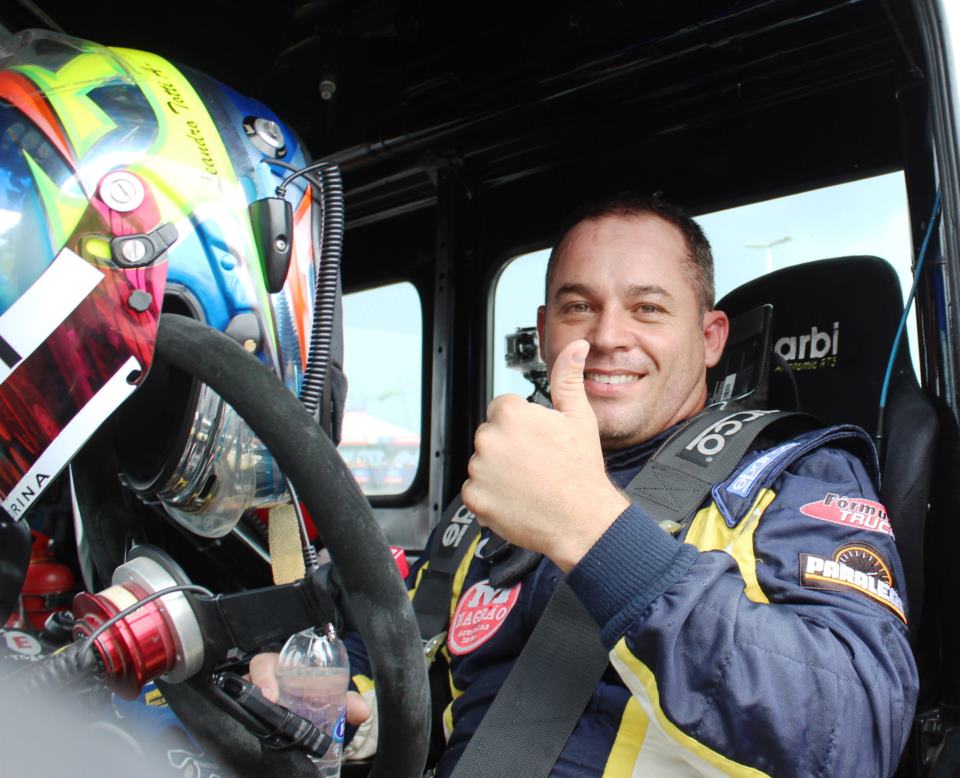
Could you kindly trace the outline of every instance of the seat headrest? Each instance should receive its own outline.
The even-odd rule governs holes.
[[[715,306],[732,317],[764,303],[773,304],[773,348],[793,369],[799,391],[801,410],[817,416],[826,423],[855,423],[872,433],[876,426],[882,383],[903,305],[900,283],[893,266],[878,257],[856,256],[816,261],[779,270],[748,283],[727,294]],[[775,367],[770,386],[769,407],[793,407],[793,392],[780,367]],[[895,362],[894,376],[914,375],[904,337]]]

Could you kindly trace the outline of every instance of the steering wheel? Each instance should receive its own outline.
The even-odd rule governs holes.
[[[385,538],[366,501],[329,438],[296,398],[272,372],[230,337],[187,316],[162,314],[156,344],[157,356],[209,386],[231,405],[269,449],[307,507],[327,545],[345,591],[347,605],[365,643],[373,669],[380,721],[378,751],[370,774],[371,778],[421,776],[427,756],[430,732],[430,700],[421,638],[408,594],[399,577]],[[230,731],[233,766],[246,760],[238,756],[232,740],[245,734],[224,722],[225,716],[214,716],[215,722],[204,722],[205,714],[187,722],[192,730],[196,724],[215,740]],[[300,775],[299,765],[315,777],[315,769],[301,752],[276,756],[270,767],[283,769],[285,775]],[[163,690],[170,698],[191,694],[190,690],[173,688],[181,685],[163,684]],[[247,771],[264,769],[247,763]]]

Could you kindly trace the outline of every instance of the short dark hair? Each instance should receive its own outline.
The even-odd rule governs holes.
[[[549,295],[549,288],[554,269],[557,250],[563,240],[574,227],[582,222],[611,217],[618,217],[627,219],[648,216],[657,217],[676,227],[682,234],[688,249],[687,265],[703,313],[713,309],[714,304],[714,263],[711,247],[701,227],[686,210],[664,200],[657,194],[650,196],[642,196],[634,192],[624,192],[613,196],[583,204],[569,215],[558,233],[548,260],[545,284],[545,300]]]

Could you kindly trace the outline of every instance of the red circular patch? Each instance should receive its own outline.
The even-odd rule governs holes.
[[[493,589],[486,580],[475,584],[466,591],[460,599],[452,619],[447,639],[448,648],[453,655],[461,655],[469,653],[492,638],[502,625],[518,600],[521,587],[520,583],[509,589]]]

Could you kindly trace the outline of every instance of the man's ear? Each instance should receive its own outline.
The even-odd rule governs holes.
[[[542,359],[545,352],[545,322],[546,310],[544,305],[538,306],[537,315],[537,327],[540,353]]]
[[[729,334],[729,319],[723,311],[713,310],[705,313],[703,319],[703,326],[705,353],[705,363],[707,368],[713,367],[719,361]]]

